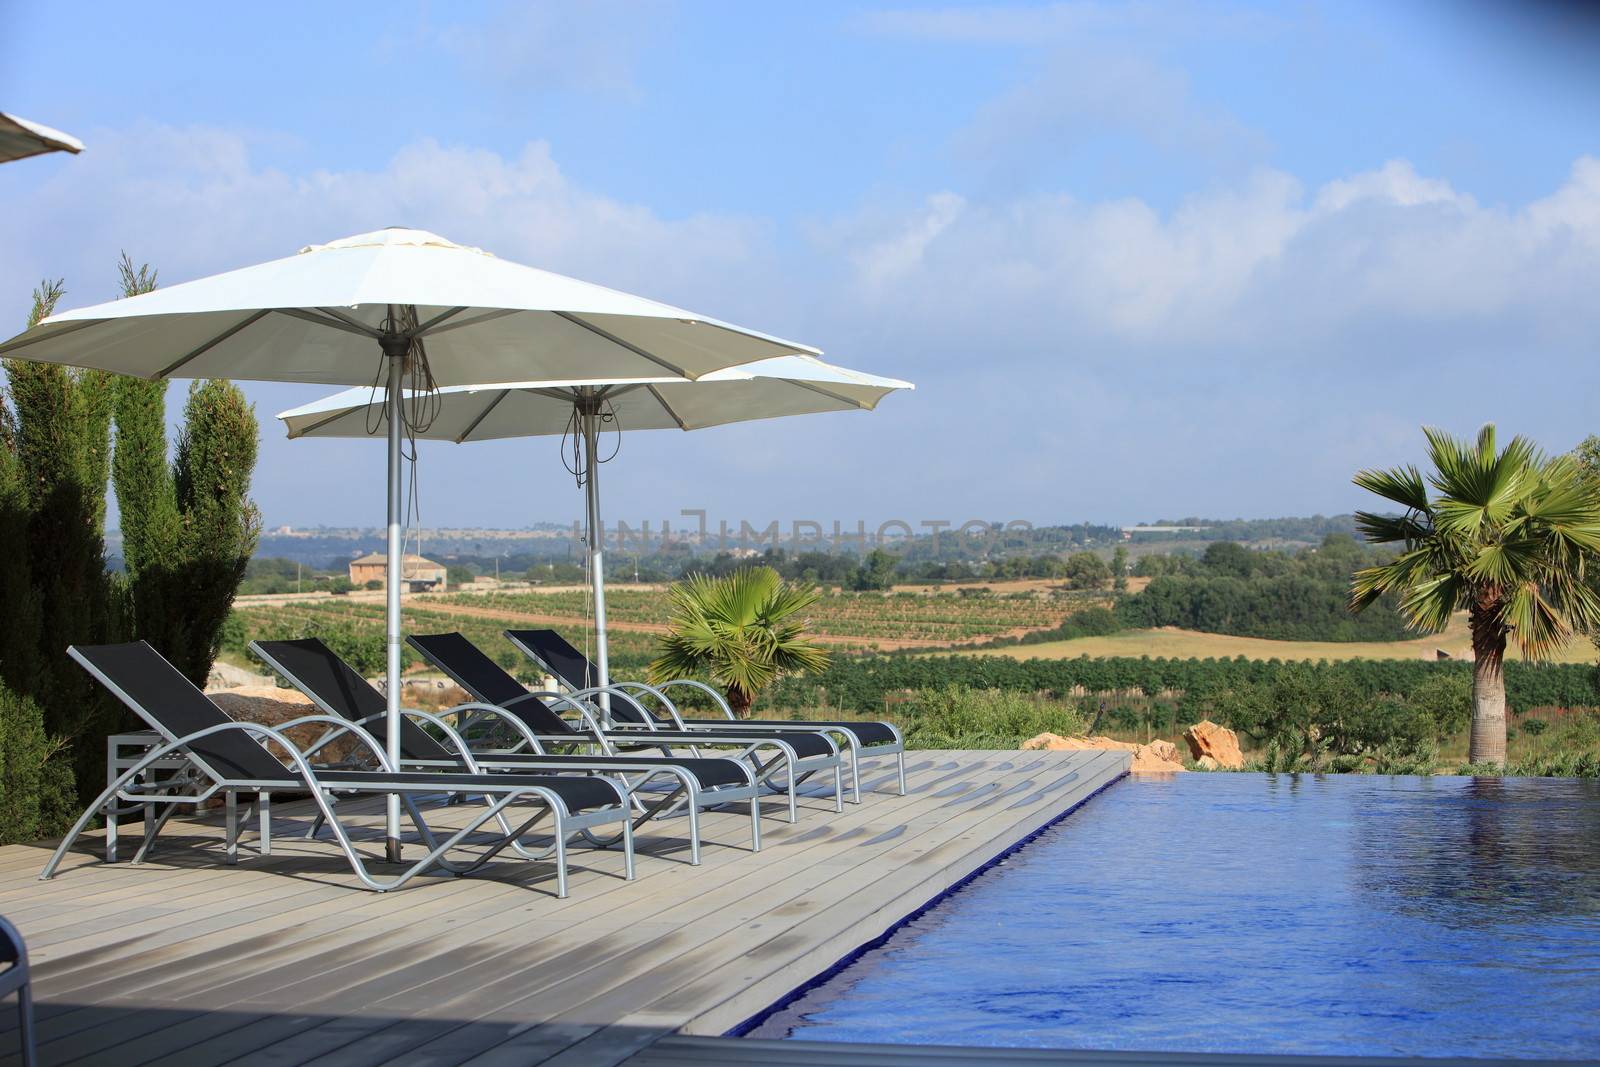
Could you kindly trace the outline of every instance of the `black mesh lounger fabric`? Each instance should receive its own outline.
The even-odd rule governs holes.
[[[423,772],[405,772],[394,774],[381,771],[330,771],[317,771],[318,780],[329,787],[350,786],[372,789],[381,784],[395,784],[410,792],[468,792],[482,790],[490,795],[538,787],[547,789],[558,795],[572,812],[619,806],[621,802],[617,789],[607,780],[594,777],[529,774],[504,774],[482,775]]]
[[[260,651],[283,670],[295,685],[336,714],[355,722],[377,716],[361,725],[380,742],[386,741],[386,698],[317,637],[293,640],[255,642]],[[461,764],[451,752],[410,718],[402,716],[400,726],[400,744],[407,758]]]
[[[407,639],[426,659],[449,675],[476,700],[497,705],[517,716],[536,733],[544,735],[579,734],[559,714],[534,695],[484,652],[458,632],[428,635],[411,635]]]
[[[181,737],[233,721],[147,642],[92,646],[73,646],[73,652],[132,710],[169,738]],[[244,731],[228,729],[187,746],[216,773],[230,780],[279,781],[298,778],[262,747],[256,737]]]
[[[593,668],[586,657],[555,630],[546,629],[505,630],[508,637],[533,652],[536,659],[569,686],[580,688],[574,680],[591,676]],[[871,721],[814,723],[795,720],[758,720],[693,719],[685,721],[693,725],[737,728],[750,727],[799,726],[834,729],[853,734],[861,744],[872,745],[894,742],[894,734],[887,724]],[[638,715],[649,713],[635,701],[627,710],[629,721],[642,722]],[[613,716],[617,713],[617,697],[613,695]]]
[[[736,785],[747,785],[748,781],[739,762],[730,758],[630,757],[567,755],[546,756],[518,753],[493,753],[480,756],[480,764],[497,768],[544,762],[569,764],[576,770],[617,768],[620,772],[629,765],[669,766],[686,770],[702,788]],[[543,767],[538,770],[555,772],[558,768]]]
[[[99,646],[74,646],[73,651],[129,707],[165,735],[180,737],[234,721],[145,641]],[[461,792],[480,789],[490,792],[503,792],[519,788],[544,787],[558,794],[571,812],[619,805],[618,791],[607,781],[595,778],[511,774],[490,776],[444,773],[390,773],[382,771],[319,771],[316,778],[325,785],[367,788],[390,783],[426,791]],[[209,766],[229,780],[278,783],[302,787],[306,784],[298,773],[283,766],[253,736],[242,731],[224,731],[187,746]]]
[[[853,735],[859,744],[870,746],[891,743],[897,740],[893,732],[886,723],[871,721],[758,720],[754,719],[732,720],[722,719],[685,719],[686,723],[693,726],[716,727],[792,727],[801,726],[817,729],[830,729]]]

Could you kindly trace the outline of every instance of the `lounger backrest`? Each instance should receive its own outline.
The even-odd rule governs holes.
[[[528,690],[478,647],[458,632],[407,636],[407,642],[428,660],[452,678],[476,700],[499,705],[528,695]]]
[[[122,644],[69,647],[68,654],[156,731],[171,741],[232,720],[147,642],[139,641]],[[226,779],[255,781],[282,780],[291,775],[254,737],[244,731],[232,730],[217,733],[189,745],[190,750],[214,773]]]
[[[553,629],[508,630],[505,636],[551,673],[568,689],[576,691],[598,684],[584,679],[598,678],[598,672],[583,653],[579,651]],[[639,703],[626,694],[610,693],[609,702],[612,720],[646,725],[650,717],[648,711]]]
[[[577,733],[559,714],[535,696],[478,647],[458,632],[430,635],[411,635],[407,639],[424,657],[451,677],[475,700],[496,705],[514,714],[536,733],[546,735]]]
[[[557,631],[549,629],[509,629],[503,632],[515,644],[521,648],[542,667],[556,677],[561,684],[572,690],[586,689],[598,684],[598,671],[583,653],[566,641]]]
[[[328,713],[364,723],[366,729],[382,742],[386,737],[385,721],[382,717],[387,708],[386,697],[317,637],[293,640],[253,642],[251,646],[265,661]],[[400,744],[403,755],[416,760],[455,760],[455,756],[409,718],[401,717]]]

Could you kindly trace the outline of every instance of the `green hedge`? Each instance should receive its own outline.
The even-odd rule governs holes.
[[[1195,695],[1245,683],[1267,683],[1289,666],[1280,660],[1131,658],[1017,659],[999,656],[881,656],[837,657],[826,671],[812,676],[785,679],[770,692],[771,703],[779,707],[809,707],[824,704],[867,714],[882,708],[886,695],[956,685],[974,689],[1000,689],[1066,697],[1078,689],[1091,693],[1135,692],[1150,696],[1165,692]],[[1600,706],[1600,679],[1593,665],[1542,664],[1506,663],[1508,702],[1517,711],[1540,706]],[[1312,671],[1332,674],[1362,693],[1388,693],[1404,697],[1430,679],[1447,672],[1471,673],[1471,664],[1463,662],[1347,660],[1310,663]]]

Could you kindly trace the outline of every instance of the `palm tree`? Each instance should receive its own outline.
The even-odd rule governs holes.
[[[659,640],[659,656],[648,666],[649,679],[659,682],[686,676],[706,677],[725,690],[728,702],[737,717],[746,717],[758,693],[784,673],[818,671],[828,666],[828,652],[806,636],[804,620],[796,617],[818,600],[820,593],[813,584],[788,584],[771,568],[749,566],[722,577],[694,575],[674,585],[668,593],[672,609],[670,632]]]
[[[1412,628],[1425,632],[1443,631],[1455,610],[1467,610],[1475,660],[1470,755],[1472,762],[1505,763],[1506,716],[1503,662],[1508,640],[1514,639],[1527,659],[1546,659],[1577,632],[1600,624],[1600,599],[1584,578],[1600,545],[1600,497],[1584,482],[1571,456],[1547,457],[1520,435],[1497,451],[1494,426],[1488,425],[1470,443],[1435,429],[1425,429],[1433,472],[1426,481],[1416,467],[1359,471],[1353,482],[1404,508],[1400,516],[1357,512],[1356,524],[1369,541],[1404,546],[1391,562],[1356,572],[1349,606],[1357,612],[1387,593],[1398,594],[1400,610]],[[1439,494],[1430,500],[1427,484]]]

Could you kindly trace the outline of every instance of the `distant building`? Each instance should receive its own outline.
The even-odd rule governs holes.
[[[403,557],[402,570],[405,587],[409,592],[421,592],[447,589],[447,571],[445,566],[415,554],[408,554]],[[372,581],[385,582],[387,569],[387,555],[379,553],[371,553],[352,560],[349,564],[349,577],[352,584],[361,587]]]

